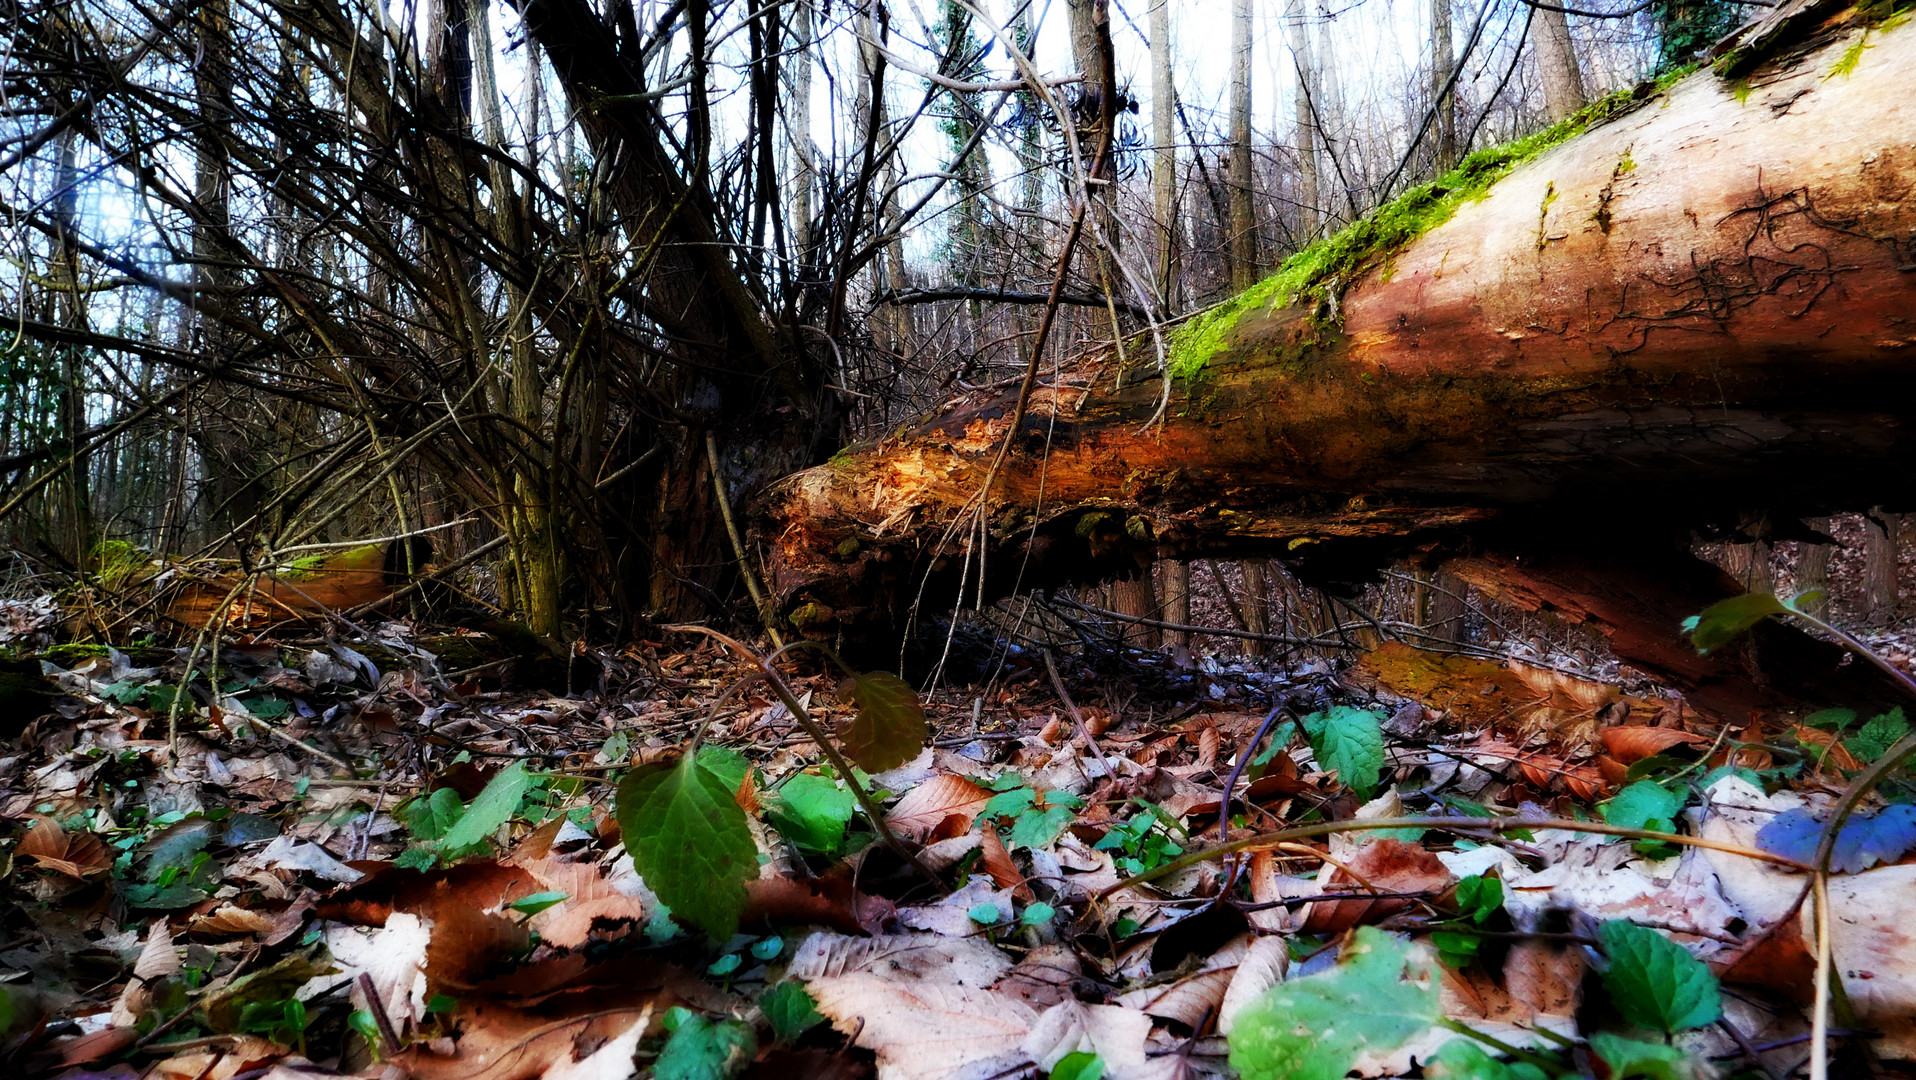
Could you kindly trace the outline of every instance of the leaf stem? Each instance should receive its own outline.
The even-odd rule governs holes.
[[[1529,1050],[1518,1047],[1476,1030],[1468,1025],[1449,1017],[1441,1017],[1435,1022],[1439,1026],[1473,1039],[1497,1051],[1528,1063],[1542,1070],[1548,1075],[1554,1074],[1560,1070],[1560,1064]]]

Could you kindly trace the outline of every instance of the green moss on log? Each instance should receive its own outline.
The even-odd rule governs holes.
[[[1327,302],[1363,273],[1384,262],[1419,237],[1449,220],[1464,203],[1485,197],[1493,185],[1522,164],[1601,123],[1634,110],[1695,69],[1693,65],[1598,100],[1571,117],[1527,137],[1473,153],[1452,171],[1412,188],[1342,230],[1291,255],[1275,274],[1220,305],[1195,315],[1176,331],[1170,344],[1169,366],[1173,378],[1189,379],[1200,374],[1211,360],[1230,347],[1230,334],[1245,314],[1310,303],[1316,317],[1329,318]]]

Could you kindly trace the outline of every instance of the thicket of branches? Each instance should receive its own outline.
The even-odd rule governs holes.
[[[1225,59],[1187,15],[1175,45],[1170,155],[1143,123],[1162,104],[1113,45],[1149,37],[1141,5],[938,2],[929,14],[867,0],[606,0],[429,0],[388,5],[360,0],[5,0],[0,205],[7,228],[0,432],[0,537],[20,575],[85,573],[119,542],[166,553],[236,555],[253,567],[315,542],[436,530],[442,563],[479,566],[485,596],[557,638],[567,615],[697,617],[733,607],[741,593],[725,503],[968,386],[1024,370],[1044,297],[1056,287],[1065,313],[1049,347],[1069,351],[1193,310],[1253,273],[1478,147],[1542,125],[1562,63],[1538,45],[1539,8],[1514,0],[1425,10],[1423,49],[1391,60],[1355,56],[1366,35],[1401,32],[1402,6],[1290,4],[1261,23],[1282,108],[1235,133],[1192,75]],[[1572,18],[1577,92],[1601,92],[1683,59],[1733,16],[1734,4],[1664,1],[1624,18]],[[1071,22],[1072,61],[1038,67],[1045,18]],[[1086,202],[1096,202],[1078,258],[1060,275],[1055,263]],[[1086,174],[1106,140],[1112,169]],[[1169,169],[1168,203],[1151,183]]]

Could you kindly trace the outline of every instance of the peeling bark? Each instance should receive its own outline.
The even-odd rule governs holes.
[[[1139,574],[1155,557],[1277,556],[1321,575],[1360,574],[1384,558],[1431,547],[1509,550],[1572,536],[1636,545],[1763,511],[1785,520],[1845,506],[1908,503],[1916,482],[1916,101],[1916,25],[1876,32],[1853,73],[1830,75],[1857,30],[1824,34],[1820,48],[1759,70],[1739,89],[1704,71],[1523,165],[1400,251],[1377,253],[1317,308],[1253,309],[1239,317],[1197,375],[1173,380],[1163,423],[1151,423],[1166,389],[1156,380],[1112,389],[1108,371],[1089,371],[1036,390],[1015,433],[1016,395],[955,399],[929,418],[780,483],[759,505],[775,588],[799,629],[817,635],[896,630],[914,604],[939,607],[1014,590]]]

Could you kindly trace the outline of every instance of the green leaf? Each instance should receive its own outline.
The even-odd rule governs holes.
[[[1074,1051],[1061,1057],[1049,1072],[1049,1080],[1101,1080],[1106,1065],[1098,1054],[1083,1051]]]
[[[1027,905],[1020,918],[1021,923],[1026,926],[1040,926],[1050,921],[1056,914],[1056,910],[1052,905],[1039,901],[1035,901]]]
[[[781,785],[776,794],[775,804],[766,815],[779,833],[805,851],[831,855],[839,851],[856,808],[855,796],[830,779],[810,773],[800,773]]]
[[[360,1009],[350,1013],[347,1020],[349,1028],[360,1036],[367,1044],[376,1062],[379,1058],[384,1041],[376,1019],[370,1010]]]
[[[1468,1037],[1454,1039],[1446,1043],[1424,1063],[1424,1076],[1433,1080],[1548,1080],[1546,1073],[1536,1066],[1525,1062],[1504,1062],[1489,1054]]]
[[[568,899],[570,894],[560,891],[545,891],[527,895],[510,903],[509,907],[528,916],[534,915]]]
[[[401,853],[394,859],[393,864],[396,868],[425,872],[431,870],[437,862],[437,856],[430,848],[411,848]]]
[[[439,850],[448,857],[481,845],[515,815],[531,781],[523,762],[515,761],[492,778],[463,814],[439,839]]]
[[[1431,944],[1439,950],[1441,960],[1453,969],[1465,967],[1476,959],[1481,951],[1483,939],[1477,935],[1448,930],[1435,930],[1430,937]]]
[[[1693,645],[1701,653],[1707,653],[1730,642],[1766,617],[1787,614],[1791,609],[1769,593],[1747,593],[1715,603],[1698,615],[1683,621],[1683,629],[1690,634]]]
[[[1853,709],[1837,707],[1820,710],[1805,717],[1802,722],[1806,726],[1829,730],[1841,730],[1856,720],[1857,714]]]
[[[902,765],[920,752],[929,734],[925,713],[910,685],[898,676],[888,672],[877,671],[853,676],[840,691],[840,696],[855,706],[855,714],[851,722],[840,726],[839,737],[846,752],[858,765],[871,772],[882,772]]]
[[[707,745],[698,749],[698,764],[718,777],[732,792],[737,792],[743,784],[745,776],[751,767],[749,761],[743,753],[733,748]]]
[[[995,925],[1000,921],[1004,914],[995,904],[986,902],[972,906],[967,912],[967,917],[972,921],[985,926]]]
[[[1689,1057],[1681,1050],[1673,1046],[1641,1042],[1606,1033],[1597,1033],[1589,1037],[1590,1049],[1609,1066],[1610,1080],[1627,1080],[1632,1077],[1646,1077],[1652,1080],[1693,1080],[1697,1073]]]
[[[1466,877],[1458,881],[1456,895],[1460,915],[1480,924],[1496,912],[1503,905],[1503,889],[1500,879],[1479,874]]]
[[[1900,706],[1869,720],[1858,733],[1844,742],[1845,748],[1865,763],[1872,763],[1886,754],[1891,746],[1908,734],[1909,725]]]
[[[745,882],[758,874],[758,853],[744,813],[723,780],[686,755],[675,765],[655,763],[630,771],[616,790],[615,812],[629,852],[641,877],[665,905],[721,942],[734,933],[746,902]]]
[[[753,943],[750,948],[751,954],[757,959],[764,962],[769,962],[775,959],[783,952],[784,942],[782,938],[776,935],[772,935]]]
[[[739,1070],[757,1054],[756,1038],[751,1028],[740,1022],[728,1020],[713,1022],[698,1014],[683,1015],[661,1050],[654,1066],[655,1080],[723,1080]]]
[[[1009,846],[1013,848],[1042,848],[1054,843],[1074,819],[1074,811],[1061,805],[1030,809],[1019,815],[1009,834]]]
[[[771,988],[760,998],[760,1007],[773,1029],[776,1038],[781,1041],[792,1041],[824,1020],[807,989],[799,981],[785,981]]]
[[[1717,979],[1702,962],[1658,932],[1624,920],[1613,920],[1602,924],[1598,932],[1609,966],[1602,979],[1618,1012],[1633,1023],[1667,1033],[1709,1025],[1721,1015],[1721,998]]]
[[[1675,818],[1685,802],[1683,795],[1651,780],[1641,780],[1627,787],[1600,807],[1600,813],[1606,822],[1623,827],[1670,833],[1676,831]],[[1638,841],[1635,846],[1640,853],[1655,857],[1667,854],[1667,845],[1652,841]]]
[[[439,841],[465,813],[465,804],[451,787],[441,787],[426,795],[407,800],[395,809],[395,814],[416,838],[425,841]]]
[[[1229,1038],[1230,1062],[1245,1080],[1340,1080],[1364,1050],[1391,1051],[1427,1030],[1442,1016],[1437,977],[1429,964],[1384,931],[1360,925],[1333,970],[1280,983],[1239,1014]]]
[[[997,792],[990,798],[980,812],[980,816],[985,818],[1016,817],[1036,802],[1036,792],[1028,787],[1020,786]]]
[[[10,1034],[16,1017],[16,1011],[10,991],[4,985],[0,985],[0,1037],[4,1037]]]
[[[1336,706],[1323,712],[1306,715],[1302,721],[1319,769],[1336,772],[1338,779],[1361,797],[1369,798],[1376,790],[1385,760],[1383,735],[1381,729],[1381,714],[1348,706]]]

